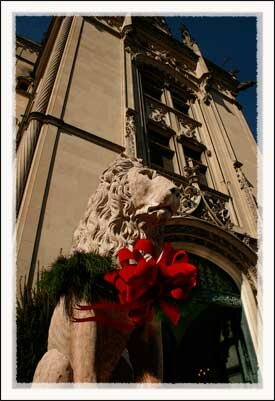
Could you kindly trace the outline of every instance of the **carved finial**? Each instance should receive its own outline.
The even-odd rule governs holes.
[[[190,48],[192,48],[194,44],[194,41],[190,34],[189,30],[188,29],[183,22],[180,22],[179,27],[181,34],[181,40],[184,44]]]

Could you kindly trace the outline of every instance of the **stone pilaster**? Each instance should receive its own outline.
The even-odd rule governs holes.
[[[44,75],[38,88],[38,92],[35,98],[32,110],[32,112],[45,113],[51,94],[52,90],[68,36],[73,18],[74,17],[65,17],[60,28],[54,47]],[[36,119],[32,119],[30,122],[28,127],[21,139],[17,152],[16,161],[17,161],[16,184],[16,200],[17,210],[19,209],[33,156],[35,150],[41,127],[41,122]]]

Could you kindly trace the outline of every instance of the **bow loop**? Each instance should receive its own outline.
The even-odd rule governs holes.
[[[189,258],[186,252],[187,251],[181,250],[177,251],[174,255],[172,260],[172,264],[180,262],[189,263]]]
[[[132,251],[131,251],[127,248],[123,248],[119,250],[117,256],[118,254],[118,259],[121,266],[124,266],[127,262],[129,265],[129,260],[134,259],[134,256]]]

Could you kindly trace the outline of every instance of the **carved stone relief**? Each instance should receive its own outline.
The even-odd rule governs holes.
[[[136,157],[136,130],[137,132],[136,123],[136,115],[135,111],[131,109],[126,109],[125,129],[126,147],[126,151],[128,155],[132,157]]]
[[[183,117],[178,115],[178,123],[179,121],[180,129],[179,136],[182,136],[180,135],[190,138],[197,139],[196,136],[196,132],[195,132],[197,125],[196,123],[186,119],[186,118]]]
[[[189,31],[186,26],[182,23],[180,23],[181,39],[184,44],[188,47],[192,49],[194,45],[194,41],[189,32]]]
[[[180,201],[180,205],[178,210],[177,213],[182,216],[191,214],[195,211],[199,204],[201,200],[201,194],[199,188],[194,185],[189,185],[185,187],[181,187],[180,195],[181,195]]]
[[[137,37],[134,33],[132,29],[128,29],[124,34],[125,38],[125,50],[131,53],[134,60],[140,55],[146,56],[150,59],[161,63],[184,75],[186,78],[190,79],[190,67],[186,64],[182,58],[180,59],[172,55],[170,51],[163,47],[161,43],[150,43],[150,44],[142,39]],[[194,92],[192,92],[194,97]]]
[[[230,219],[230,213],[226,206],[226,201],[223,197],[209,191],[200,189],[198,184],[199,178],[199,166],[191,167],[186,166],[184,169],[183,175],[189,184],[181,188],[181,193],[180,206],[178,210],[178,215],[186,215],[191,214],[203,220],[209,221],[228,230],[231,230],[233,226]]]
[[[212,79],[212,74],[210,73],[204,73],[201,78],[200,83],[200,87],[199,98],[207,105],[209,105],[212,99],[212,98],[209,92],[211,79]]]
[[[233,226],[231,222],[230,217],[229,211],[226,206],[226,201],[222,198],[216,195],[212,194],[205,190],[203,194],[202,193],[203,203],[204,203],[200,217],[204,220],[213,222],[225,228],[230,230]]]
[[[164,104],[162,107],[162,105],[156,102],[150,101],[146,98],[145,108],[146,106],[146,114],[147,118],[148,118],[156,122],[157,122],[165,127],[169,127],[168,120],[168,111]]]
[[[146,52],[146,56],[152,57],[157,61],[159,61],[173,68],[177,71],[184,71],[188,70],[188,66],[184,63],[177,60],[176,57],[172,56],[171,53],[166,50],[162,49],[154,44],[149,44],[149,48]]]

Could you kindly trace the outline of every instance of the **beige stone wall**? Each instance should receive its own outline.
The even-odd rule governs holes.
[[[107,139],[116,143],[122,144],[122,64],[121,43],[120,39],[106,31],[95,26],[88,21],[84,21],[84,25],[80,41],[79,49],[74,71],[64,119],[68,123]]]
[[[243,165],[242,169],[247,178],[254,188],[256,194],[257,186],[257,145],[249,129],[245,130],[240,118],[239,113],[242,113],[237,108],[237,107],[226,100],[217,95],[213,98],[217,101],[215,103],[219,114],[223,122],[225,131],[224,133],[233,149],[237,160],[244,164]]]
[[[19,56],[30,61],[30,62],[35,63],[37,59],[38,54],[39,53],[31,49],[29,49],[19,43],[17,43],[16,50],[16,56]]]
[[[70,250],[73,232],[82,217],[87,205],[88,199],[93,192],[97,189],[99,176],[102,171],[114,160],[117,154],[100,146],[94,144],[78,137],[62,133],[59,139],[57,151],[45,210],[40,242],[38,251],[37,260],[40,266],[47,268],[59,254],[61,247],[65,256]]]

